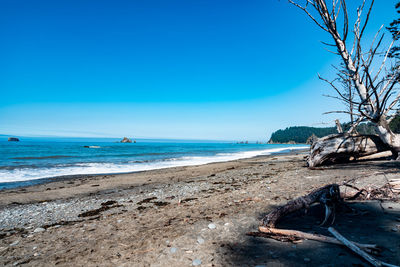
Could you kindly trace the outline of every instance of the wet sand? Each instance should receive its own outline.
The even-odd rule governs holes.
[[[367,186],[380,187],[392,178],[399,178],[400,163],[391,161],[377,161],[338,165],[312,171],[305,167],[304,154],[291,154],[287,155],[270,156],[197,166],[181,167],[127,174],[70,177],[51,183],[16,189],[0,191],[0,265],[13,266],[194,266],[284,266],[368,266],[363,261],[343,247],[306,240],[297,244],[247,236],[247,232],[256,230],[262,216],[275,207],[324,185],[356,179],[355,184],[359,187]],[[360,243],[376,243],[384,248],[378,259],[400,265],[400,206],[398,201],[383,202],[373,201],[357,201],[349,204],[358,213],[338,212],[334,227],[345,236]],[[283,227],[327,234],[326,228],[317,226],[322,217],[322,212],[317,205],[306,215],[289,217],[278,226]]]

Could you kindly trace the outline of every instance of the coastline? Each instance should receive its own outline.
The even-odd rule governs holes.
[[[0,208],[6,205],[13,204],[25,204],[67,198],[85,194],[94,194],[106,190],[111,190],[115,188],[121,188],[159,183],[163,183],[169,180],[183,181],[201,175],[209,175],[224,169],[246,165],[246,161],[253,159],[269,159],[277,156],[290,155],[304,155],[308,150],[302,150],[285,151],[273,153],[269,155],[260,155],[253,157],[227,161],[209,163],[197,165],[172,167],[141,171],[137,171],[125,173],[91,174],[73,175],[59,176],[40,179],[22,182],[29,185],[0,189]]]
[[[233,161],[238,160],[263,156],[277,155],[295,153],[303,153],[309,149],[301,147],[300,148],[281,148],[276,151],[268,152],[269,154],[265,155],[261,154],[262,155],[258,154],[254,156],[242,157],[235,159],[220,159],[216,158],[212,161],[208,162],[196,164],[197,163],[190,163],[174,166],[156,167],[143,170],[139,170],[124,172],[118,172],[96,173],[90,173],[63,175],[53,176],[47,177],[28,180],[17,181],[7,182],[0,182],[0,192],[3,190],[27,187],[44,184],[60,181],[72,179],[84,178],[88,178],[96,176],[128,174],[137,173],[155,170],[160,170],[164,169],[173,168],[193,166],[197,166],[216,163]],[[263,151],[253,151],[245,151],[245,153],[263,153]],[[267,149],[270,150],[275,150],[273,149]]]
[[[256,230],[262,216],[273,208],[328,183],[339,183],[355,178],[359,179],[357,186],[372,185],[379,187],[388,179],[396,176],[400,167],[397,162],[377,161],[333,166],[318,170],[311,170],[305,167],[304,153],[263,156],[226,162],[115,175],[99,175],[70,179],[34,186],[0,191],[0,265],[57,266],[191,266],[194,260],[199,259],[203,266],[251,266],[273,264],[280,266],[309,266],[310,262],[317,267],[331,261],[344,265],[349,263],[364,264],[360,259],[338,246],[324,244],[308,240],[296,245],[246,236],[247,232]],[[393,264],[399,264],[400,255],[398,234],[391,231],[397,215],[400,219],[400,203],[384,202],[358,203],[360,210],[368,210],[370,214],[354,217],[337,217],[339,231],[347,236],[354,235],[362,238],[363,243],[376,243],[396,250],[383,253],[383,259]],[[301,218],[301,223],[297,222],[285,226],[289,229],[301,225],[305,227],[314,227],[321,215],[318,211],[314,217]],[[364,226],[355,229],[354,225],[362,224]]]

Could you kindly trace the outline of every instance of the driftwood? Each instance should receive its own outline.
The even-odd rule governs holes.
[[[335,122],[337,129],[338,133],[343,133],[343,131],[339,120],[337,119],[336,118]]]
[[[294,237],[298,239],[304,239],[313,240],[321,242],[334,244],[339,245],[344,245],[344,244],[335,238],[318,234],[313,234],[295,230],[283,229],[273,228],[261,226],[260,225],[259,230],[261,233],[265,233],[267,237],[276,236],[281,236]],[[353,242],[355,245],[364,250],[368,252],[374,252],[379,251],[379,248],[374,244],[364,244]]]
[[[399,199],[400,187],[400,179],[395,179],[391,180],[380,188],[374,187],[369,187],[365,189],[364,188],[360,189],[352,185],[345,183],[342,185],[350,187],[358,191],[353,196],[346,195],[342,197],[346,200],[388,200],[395,201]]]
[[[275,209],[266,215],[263,219],[258,229],[258,232],[251,232],[246,235],[271,238],[282,241],[290,241],[294,242],[303,239],[307,239],[332,244],[343,245],[349,248],[354,252],[365,259],[374,266],[400,267],[398,266],[389,264],[378,260],[366,253],[377,253],[381,250],[374,244],[362,244],[350,241],[339,234],[334,228],[330,227],[328,228],[329,232],[335,237],[324,236],[324,235],[308,233],[300,231],[288,229],[282,229],[276,228],[277,223],[285,216],[296,211],[303,209],[307,209],[314,203],[318,202],[323,205],[324,205],[326,210],[325,217],[322,224],[325,224],[331,215],[332,208],[334,209],[336,204],[342,203],[340,192],[339,185],[335,184],[331,184],[315,190],[308,194],[290,201],[286,204]],[[385,185],[390,187],[390,189],[400,184],[400,179],[389,180],[391,181]],[[356,187],[346,183],[342,184],[358,190],[358,196],[367,191],[363,189],[361,191]]]
[[[326,223],[330,216],[332,209],[334,209],[335,205],[341,203],[341,201],[339,185],[335,184],[331,184],[315,190],[308,194],[290,201],[286,204],[277,208],[266,215],[263,219],[259,228],[259,232],[252,232],[247,235],[271,238],[282,241],[297,241],[303,239],[307,239],[322,242],[340,245],[344,244],[335,238],[317,234],[308,233],[300,231],[288,229],[282,229],[276,228],[277,223],[285,216],[296,211],[303,209],[307,209],[314,203],[320,202],[318,203],[325,205],[326,213],[322,224]],[[379,253],[379,248],[374,244],[362,244],[353,242],[358,248],[370,253]]]
[[[374,154],[376,153],[390,150],[390,147],[386,144],[376,135],[351,135],[346,133],[344,134],[333,134],[319,139],[312,144],[307,162],[310,168],[330,163],[350,161],[351,158],[358,158]]]
[[[400,194],[400,179],[393,179],[388,182],[390,183],[388,183],[392,190],[392,191],[397,192],[399,192]]]
[[[329,218],[336,203],[340,201],[340,194],[339,185],[335,184],[331,184],[315,190],[309,194],[305,196],[297,198],[280,207],[269,213],[264,217],[262,221],[262,225],[270,228],[274,228],[279,220],[285,216],[296,211],[304,208],[307,209],[314,203],[318,202],[324,205],[326,210],[325,217],[322,224],[325,224]]]
[[[400,267],[395,265],[394,265],[383,262],[376,259],[359,248],[359,246],[353,242],[352,242],[348,240],[339,233],[332,227],[329,227],[328,230],[335,238],[341,242],[355,253],[367,261],[372,265],[377,267],[381,266],[396,267]]]

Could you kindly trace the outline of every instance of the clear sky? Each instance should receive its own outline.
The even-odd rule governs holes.
[[[327,116],[321,113],[340,107],[337,102],[321,95],[332,92],[329,87],[317,78],[317,72],[328,77],[332,75],[331,64],[336,62],[335,56],[327,52],[319,41],[330,41],[329,37],[312,23],[301,11],[282,0],[258,0],[240,1],[226,0],[190,1],[186,0],[108,1],[42,1],[1,0],[0,7],[0,133],[24,136],[29,135],[120,137],[171,138],[229,140],[267,140],[274,130],[295,125],[320,126],[333,125],[333,118],[348,119],[342,115]],[[367,36],[371,37],[382,23],[386,25],[396,17],[393,0],[377,0]],[[351,0],[352,3],[359,4],[359,0]],[[354,5],[348,8],[355,12]]]

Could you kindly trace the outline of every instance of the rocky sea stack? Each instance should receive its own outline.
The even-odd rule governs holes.
[[[132,140],[126,137],[125,137],[119,142],[122,143],[132,143]]]
[[[18,138],[14,137],[9,137],[8,140],[9,141],[19,142],[20,140]]]

